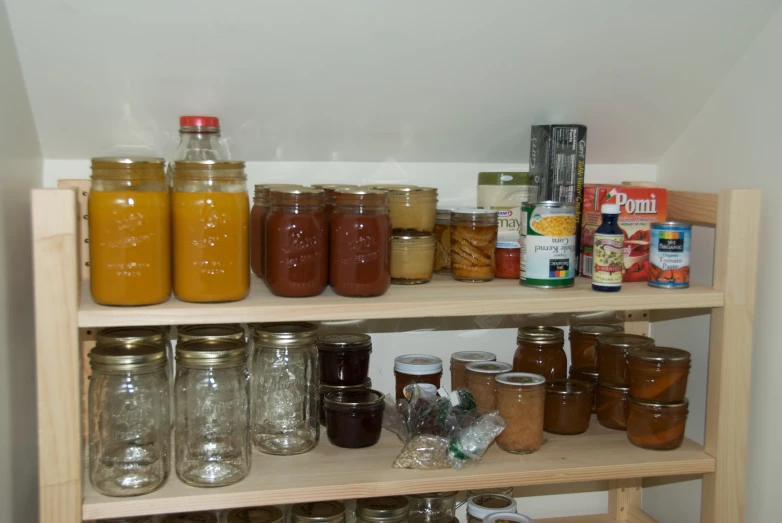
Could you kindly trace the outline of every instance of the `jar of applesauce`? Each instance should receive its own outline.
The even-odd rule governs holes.
[[[545,387],[546,379],[542,376],[536,374],[517,372],[499,374],[496,378],[496,387],[497,407],[499,414],[506,422],[505,428],[496,439],[497,445],[503,450],[513,453],[531,453],[536,451],[542,446],[545,403]]]
[[[597,368],[600,383],[623,387],[628,387],[629,381],[627,355],[630,351],[640,348],[648,348],[654,346],[654,339],[645,336],[622,333],[598,334],[596,347],[597,351]]]
[[[682,444],[688,413],[688,402],[685,398],[682,402],[667,404],[641,401],[631,397],[628,407],[627,430],[628,440],[635,445],[646,449],[657,450],[669,450],[678,448]]]
[[[451,244],[451,274],[455,280],[470,282],[484,282],[492,280],[495,275],[495,254],[497,235],[497,211],[485,209],[458,209],[451,212],[450,238]]]
[[[458,388],[464,388],[468,386],[467,379],[467,372],[466,367],[469,363],[489,361],[496,361],[496,355],[490,352],[480,351],[461,351],[452,353],[450,361],[451,381],[451,390],[455,390]]]
[[[158,304],[169,299],[171,291],[171,216],[170,197],[164,171],[164,160],[160,158],[128,158],[110,157],[92,159],[92,184],[88,199],[90,270],[90,288],[93,301],[103,305],[132,306]]]
[[[652,347],[633,351],[628,354],[629,382],[630,396],[637,400],[659,403],[673,404],[682,402],[685,397],[691,360],[690,353],[680,349],[660,347]]]
[[[514,355],[513,366],[514,372],[524,372],[542,375],[546,380],[565,378],[567,373],[567,357],[564,351],[564,330],[554,327],[532,326],[518,328],[517,340],[518,346]]]
[[[405,187],[378,186],[374,188],[387,190],[389,195],[389,213],[394,231],[401,230],[409,230],[433,233],[436,216],[437,194],[436,188],[410,186]]]
[[[559,379],[546,382],[546,402],[545,407],[544,430],[550,433],[566,435],[581,434],[587,430],[590,422],[593,403],[592,394],[594,389],[590,383],[571,379]]]
[[[629,389],[625,387],[619,387],[608,384],[599,383],[597,390],[597,418],[600,424],[608,428],[619,430],[626,430],[627,425]]]
[[[486,412],[496,410],[497,406],[496,393],[496,384],[495,380],[498,375],[510,372],[512,371],[512,365],[502,362],[488,361],[469,363],[466,368],[467,380],[467,385],[474,398],[479,411]]]
[[[432,278],[433,262],[436,248],[434,235],[430,233],[420,232],[408,230],[409,231],[395,231],[392,237],[391,258],[390,270],[391,274],[391,283],[399,285],[414,285],[428,283]]]
[[[569,376],[571,379],[583,381],[590,383],[592,386],[592,390],[591,394],[593,403],[592,413],[597,413],[597,395],[596,390],[598,382],[598,374],[596,370],[588,370],[575,368],[571,364],[569,371]]]
[[[569,337],[571,357],[571,365],[577,368],[582,369],[597,370],[596,342],[597,335],[622,332],[624,328],[620,325],[606,324],[581,324],[571,326],[569,332]]]
[[[243,161],[177,161],[176,166],[172,198],[174,278],[174,293],[179,300],[191,302],[213,302],[236,301],[245,298],[249,291],[249,205]]]

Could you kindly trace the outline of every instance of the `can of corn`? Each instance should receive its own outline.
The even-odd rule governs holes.
[[[561,288],[573,286],[576,270],[576,212],[574,203],[550,201],[526,202],[522,204],[520,235],[521,254],[520,281],[522,285],[539,288]]]

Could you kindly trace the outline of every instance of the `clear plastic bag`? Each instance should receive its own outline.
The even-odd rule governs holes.
[[[477,417],[472,423],[461,430],[451,439],[449,446],[449,460],[452,467],[460,469],[479,460],[494,440],[505,428],[505,420],[496,412],[490,412]]]
[[[450,468],[452,466],[449,457],[449,439],[437,436],[425,434],[420,434],[412,437],[404,446],[402,450],[393,463],[393,468],[420,469],[429,469],[429,470]]]

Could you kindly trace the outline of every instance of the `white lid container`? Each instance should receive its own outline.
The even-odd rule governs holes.
[[[483,523],[534,523],[533,519],[527,516],[515,513],[506,512],[504,513],[495,513],[485,517],[483,520]]]
[[[500,494],[482,494],[468,498],[466,511],[469,515],[475,518],[482,519],[493,514],[500,513],[515,513],[517,508],[517,504],[514,498]]]
[[[418,354],[410,354],[397,357],[394,361],[394,370],[401,373],[409,375],[428,375],[442,372],[443,368],[443,364],[441,359],[434,356]]]

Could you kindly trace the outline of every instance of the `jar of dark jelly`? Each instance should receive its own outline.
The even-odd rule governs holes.
[[[331,444],[343,448],[362,448],[375,445],[379,440],[382,428],[384,405],[384,394],[378,391],[370,389],[352,389],[327,394],[324,399],[324,410],[326,418],[327,435]]]
[[[319,391],[318,414],[320,425],[326,427],[326,421],[324,409],[324,400],[326,395],[332,392],[337,392],[354,389],[372,389],[372,380],[368,376],[362,384],[354,386],[333,386],[321,382],[319,385]]]
[[[319,363],[319,378],[321,383],[333,386],[360,386],[367,378],[372,347],[370,335],[356,333],[331,333],[319,336],[317,343]]]

